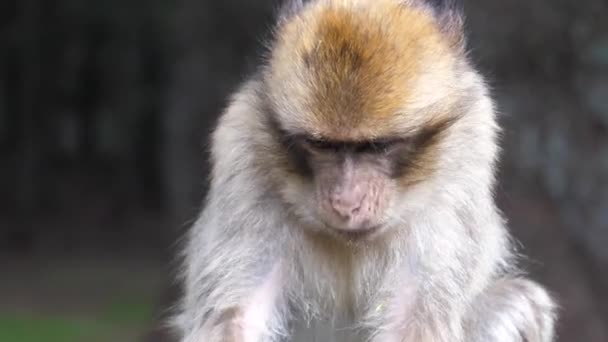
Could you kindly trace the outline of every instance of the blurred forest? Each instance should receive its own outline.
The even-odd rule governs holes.
[[[262,43],[273,21],[276,0],[174,0],[3,0],[0,4],[0,273],[0,341],[170,341],[158,323],[175,294],[171,281],[176,242],[200,206],[206,185],[206,139],[231,90],[256,66]],[[552,289],[562,305],[559,341],[608,342],[608,92],[608,4],[605,0],[465,0],[472,60],[485,72],[498,101],[504,131],[502,164],[497,197],[519,242],[530,274]]]

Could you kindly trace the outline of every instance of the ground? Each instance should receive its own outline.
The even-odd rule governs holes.
[[[161,262],[148,260],[74,259],[55,258],[51,259],[30,258],[17,260],[13,258],[10,262],[4,262],[0,268],[0,273],[4,275],[0,287],[0,342],[104,342],[108,341],[127,342],[150,340],[151,333],[162,311],[157,309],[159,294],[163,292],[167,274],[162,274],[166,268]]]

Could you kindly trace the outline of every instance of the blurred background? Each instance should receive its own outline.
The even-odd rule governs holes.
[[[257,63],[261,44],[272,22],[276,0],[181,0],[1,0],[0,5],[0,342],[172,341],[159,323],[178,292],[172,282],[177,241],[194,217],[204,195],[206,180],[206,138],[230,92]],[[532,277],[546,284],[560,300],[559,341],[608,342],[608,13],[606,0],[465,0],[472,58],[488,77],[498,101],[505,133],[498,199],[527,258],[525,264]]]

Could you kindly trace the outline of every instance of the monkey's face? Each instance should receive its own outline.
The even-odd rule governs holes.
[[[430,125],[414,133],[394,138],[389,137],[378,139],[341,141],[318,137],[307,134],[290,134],[280,129],[276,131],[282,142],[281,148],[287,157],[289,174],[283,184],[282,193],[298,218],[311,226],[348,239],[371,238],[403,222],[401,215],[419,203],[412,203],[406,198],[421,184],[430,179],[437,157],[437,144],[451,122],[446,121],[441,124]]]
[[[309,209],[315,217],[334,233],[350,236],[370,235],[379,232],[387,221],[386,213],[394,196],[395,184],[394,176],[398,166],[397,154],[407,148],[407,142],[399,140],[394,140],[359,142],[339,142],[310,138],[300,138],[295,143],[300,145],[299,158],[303,158],[313,187],[311,194],[313,207]]]

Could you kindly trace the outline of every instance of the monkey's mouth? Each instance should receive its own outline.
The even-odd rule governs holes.
[[[374,226],[357,229],[344,229],[329,227],[332,234],[342,239],[349,241],[356,241],[369,240],[373,238],[378,235],[383,229],[383,225],[374,225]]]

